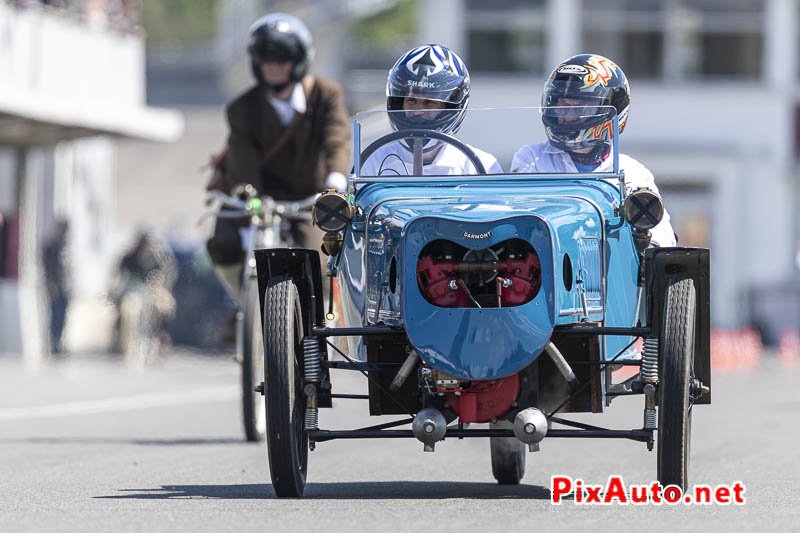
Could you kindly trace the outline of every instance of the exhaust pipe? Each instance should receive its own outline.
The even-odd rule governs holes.
[[[412,349],[393,380],[390,386],[390,391],[396,393],[402,386],[415,367],[419,359],[419,354],[416,349]]]
[[[529,407],[519,412],[516,416],[514,422],[514,434],[519,440],[528,445],[530,451],[539,451],[538,443],[544,439],[547,433],[548,427],[548,422],[546,417],[542,411],[533,407]]]
[[[545,347],[544,350],[554,363],[561,374],[568,382],[573,390],[577,386],[579,382],[570,366],[553,342],[549,342]]]
[[[417,413],[414,418],[412,424],[412,431],[415,437],[423,443],[425,452],[434,452],[435,443],[444,439],[447,429],[447,425],[445,417],[439,410],[432,408],[424,408]]]

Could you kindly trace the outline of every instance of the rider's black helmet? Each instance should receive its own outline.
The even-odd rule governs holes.
[[[299,81],[308,71],[313,55],[313,45],[311,33],[302,21],[291,15],[280,13],[273,13],[264,16],[256,21],[251,27],[248,48],[253,74],[260,84],[264,84],[260,66],[263,62],[272,60],[281,62],[290,61],[294,64],[290,74],[290,82]],[[284,87],[270,87],[274,90],[279,91]]]
[[[567,59],[554,69],[544,87],[542,99],[542,118],[548,138],[553,145],[568,152],[576,149],[595,147],[598,154],[608,148],[614,136],[611,120],[615,110],[617,114],[620,134],[626,125],[630,102],[630,88],[623,70],[608,58],[594,54],[580,54]],[[569,105],[580,109],[564,109],[564,98],[570,101]],[[595,107],[606,106],[607,112]],[[565,116],[572,117],[568,122]]]
[[[389,114],[393,130],[420,128],[436,130],[448,134],[455,134],[463,122],[470,95],[470,77],[466,66],[457,54],[445,47],[437,44],[431,44],[411,49],[399,58],[388,75],[386,92],[387,98],[387,109],[394,112]],[[403,110],[403,99],[411,96],[444,102],[445,108],[434,120],[426,119],[421,116],[409,116],[397,110]],[[436,146],[439,142],[428,139],[423,146],[426,151]]]

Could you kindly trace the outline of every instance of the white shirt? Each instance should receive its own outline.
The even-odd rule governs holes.
[[[285,127],[291,122],[294,117],[295,113],[302,114],[306,112],[307,108],[307,104],[305,94],[301,83],[295,83],[294,88],[288,100],[283,100],[276,98],[272,92],[268,92],[267,96],[268,100],[273,107],[281,122]]]
[[[526,145],[519,149],[514,156],[511,166],[511,173],[574,173],[579,172],[568,154],[546,142]],[[646,167],[636,160],[624,154],[620,154],[619,159],[620,168],[624,170],[626,194],[638,188],[646,188],[659,194],[653,175]],[[652,236],[651,244],[664,247],[676,246],[676,238],[670,222],[670,217],[665,207],[663,219],[651,230]],[[613,172],[613,158],[609,157],[596,168],[593,172]],[[611,179],[607,181],[616,184],[615,180]]]
[[[410,176],[413,171],[413,154],[398,141],[379,148],[362,165],[360,176]],[[477,175],[478,173],[474,166],[460,150],[443,142],[442,147],[432,162],[423,165],[423,174],[432,176],[439,175]],[[502,174],[503,170],[495,157],[488,153],[468,145],[478,157],[488,174]]]

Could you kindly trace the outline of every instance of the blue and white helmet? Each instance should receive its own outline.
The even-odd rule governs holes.
[[[389,73],[386,91],[390,121],[394,130],[422,128],[435,130],[447,134],[453,134],[457,132],[464,118],[469,99],[470,89],[470,77],[465,64],[457,54],[442,45],[431,44],[411,49],[399,58]],[[446,107],[434,120],[418,116],[409,116],[401,112],[390,112],[403,110],[403,98],[412,97],[440,101],[445,103]],[[425,151],[433,149],[439,142],[428,139],[423,146]],[[404,147],[411,149],[409,144],[403,140]]]

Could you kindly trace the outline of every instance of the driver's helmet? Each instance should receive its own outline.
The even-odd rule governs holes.
[[[613,128],[613,111],[608,108],[604,110],[591,106],[612,106],[616,111],[620,134],[626,125],[630,102],[630,89],[624,71],[611,60],[597,54],[580,54],[565,60],[554,69],[544,87],[542,99],[542,118],[547,136],[552,145],[569,153],[573,158],[585,163],[598,163],[608,155],[614,135]],[[594,149],[586,153],[577,153],[573,151],[590,147]],[[558,107],[567,105],[574,108]]]
[[[254,76],[260,84],[265,84],[261,71],[260,64],[269,60],[281,62],[291,61],[294,65],[290,73],[290,80],[281,87],[269,87],[278,92],[284,89],[289,83],[301,80],[308,71],[314,52],[311,33],[302,21],[295,17],[284,13],[271,13],[260,18],[252,25],[249,31],[248,52],[251,62],[251,68]]]
[[[388,75],[386,91],[389,116],[393,130],[414,129],[429,129],[452,135],[457,132],[464,118],[469,99],[470,87],[470,77],[465,64],[457,54],[442,45],[431,44],[411,49],[399,58]],[[408,97],[433,100],[444,102],[445,108],[433,119],[419,115],[415,116],[397,111],[403,110],[403,100]],[[426,139],[423,144],[423,150],[427,152],[437,146],[441,141]],[[410,145],[405,139],[401,144],[411,151]]]

